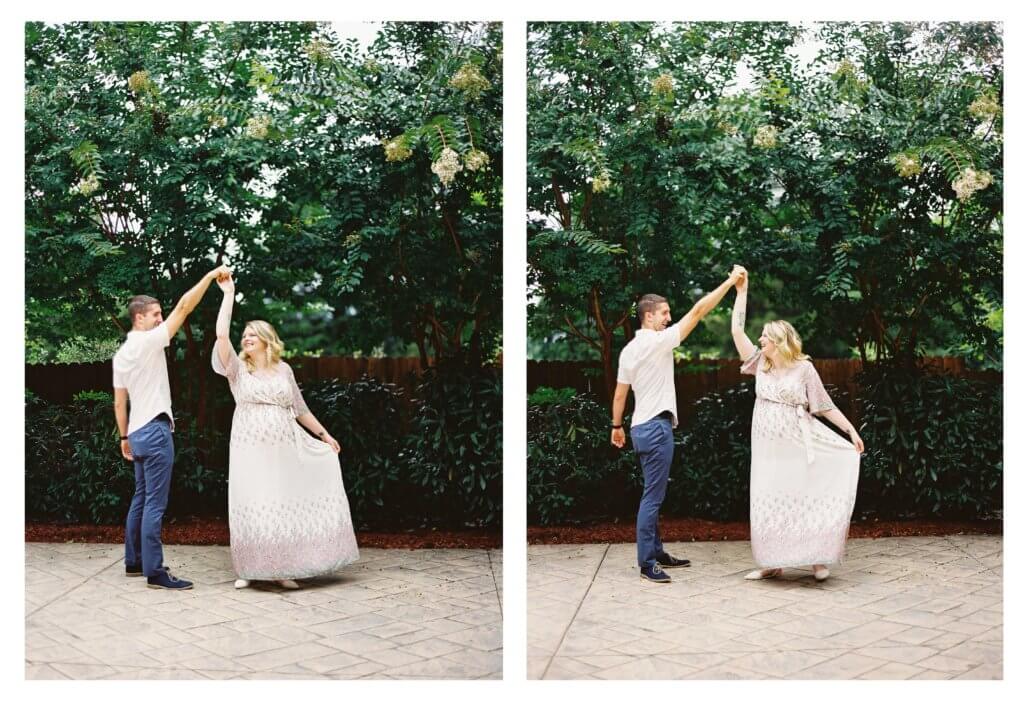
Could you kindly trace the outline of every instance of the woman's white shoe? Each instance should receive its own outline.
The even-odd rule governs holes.
[[[773,569],[755,570],[749,573],[745,577],[746,580],[758,580],[771,578],[779,576],[782,571],[780,568],[771,568]]]
[[[290,589],[294,590],[300,588],[298,583],[293,580],[289,579],[285,579],[283,580],[277,580],[277,583],[282,587],[286,589]]]
[[[234,588],[239,589],[247,588],[251,585],[249,580],[239,578],[235,580],[234,584]]]
[[[814,573],[814,578],[818,581],[824,581],[830,576],[830,572],[828,568],[823,566],[819,568],[815,568]]]

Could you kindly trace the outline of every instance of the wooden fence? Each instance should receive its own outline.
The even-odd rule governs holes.
[[[737,359],[719,359],[715,360],[677,360],[675,378],[677,403],[680,423],[686,423],[693,417],[695,400],[709,393],[730,387],[754,378],[739,373],[741,362]],[[539,387],[570,388],[596,395],[602,402],[609,403],[600,364],[593,362],[569,361],[527,361],[527,392],[531,393]],[[860,359],[812,359],[813,364],[826,385],[833,385],[849,394],[851,402],[855,408],[859,389],[854,379],[863,367]],[[992,382],[1002,382],[1002,373],[995,371],[974,371],[966,369],[963,359],[958,357],[925,358],[924,365],[932,371]]]
[[[294,369],[297,381],[302,384],[333,378],[346,382],[357,380],[364,374],[403,388],[405,399],[410,397],[422,369],[419,357],[385,358],[330,357],[297,357],[286,360]],[[112,361],[94,363],[68,364],[25,365],[25,388],[47,401],[68,402],[76,393],[84,391],[101,391],[112,392]],[[212,374],[207,364],[206,369]]]

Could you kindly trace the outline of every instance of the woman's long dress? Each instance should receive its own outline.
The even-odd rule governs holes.
[[[853,446],[811,416],[835,408],[811,362],[803,359],[787,369],[765,371],[763,353],[759,350],[741,366],[741,372],[756,376],[756,398],[751,433],[750,519],[753,557],[760,568],[789,567],[838,563],[842,559],[856,495],[860,456]]]
[[[297,386],[292,369],[282,361],[264,374],[250,373],[233,350],[226,368],[214,350],[213,369],[227,378],[236,403],[230,439],[228,502],[232,562],[238,578],[254,580],[298,579],[328,574],[358,559],[359,555],[337,453],[327,444],[308,435],[295,420],[309,411]]]

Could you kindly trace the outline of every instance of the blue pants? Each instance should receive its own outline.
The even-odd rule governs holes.
[[[641,568],[653,567],[656,562],[656,557],[664,552],[658,525],[659,509],[665,497],[674,448],[671,419],[659,416],[631,428],[631,438],[640,462],[644,480],[644,489],[637,516],[637,545],[638,563]]]
[[[174,457],[174,445],[169,421],[161,415],[133,432],[128,437],[134,460],[135,488],[126,522],[125,547],[125,564],[134,566],[141,562],[144,576],[154,576],[163,564],[163,554],[161,538],[162,518],[167,505]]]

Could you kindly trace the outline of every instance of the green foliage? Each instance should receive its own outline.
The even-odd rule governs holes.
[[[925,375],[913,369],[881,365],[866,372],[859,378],[865,417],[861,433],[868,450],[863,459],[858,510],[896,516],[925,517],[937,516],[971,518],[989,516],[1002,511],[1003,425],[1002,387],[995,385],[942,375]]]
[[[749,516],[750,428],[755,400],[754,383],[746,382],[721,391],[707,394],[696,402],[696,415],[677,442],[672,469],[672,498],[666,513],[722,520],[745,520]]]
[[[68,338],[102,341],[125,333],[124,305],[133,294],[152,294],[168,310],[198,278],[221,261],[233,266],[240,296],[236,325],[254,317],[271,320],[292,350],[335,354],[418,351],[423,358],[461,355],[487,359],[500,344],[501,264],[501,26],[476,23],[385,23],[370,47],[336,37],[329,22],[78,22],[55,25],[33,22],[25,24],[25,85],[26,339],[33,356],[48,360]],[[427,133],[427,125],[440,125],[464,159],[472,147],[489,156],[490,168],[463,169],[449,186],[441,188],[425,143],[412,159],[388,162],[380,141],[405,132]],[[173,355],[198,374],[210,351],[216,304],[205,300],[187,321],[191,332],[175,342]],[[448,84],[460,66],[471,61],[489,86],[473,93]]]
[[[621,254],[625,252],[623,248],[616,244],[610,244],[603,241],[591,232],[580,230],[549,230],[535,237],[534,243],[539,246],[562,241],[573,243],[587,253],[598,255]]]
[[[751,271],[750,319],[786,318],[796,324],[814,353],[911,362],[922,354],[956,350],[984,367],[1002,367],[1002,340],[989,315],[1002,306],[1002,26],[991,23],[820,23],[804,29],[780,23],[531,23],[528,53],[528,247],[531,341],[555,346],[575,339],[567,352],[531,351],[531,357],[602,356],[609,388],[614,382],[614,359],[635,328],[628,311],[640,294],[655,292],[667,296],[678,319],[690,302],[723,279],[731,262],[743,263]],[[688,350],[732,355],[728,333],[716,338],[706,329],[722,327],[712,314],[687,341]],[[625,256],[571,242],[574,231],[590,231],[603,245],[620,247]],[[811,39],[821,48],[809,65],[796,61],[790,48]],[[741,63],[751,70],[749,85],[733,86]]]
[[[117,433],[111,417],[112,396],[96,393],[79,399],[67,407],[52,406],[31,395],[26,395],[26,515],[98,523],[110,523],[125,517],[134,486],[133,465],[123,459],[117,450]]]
[[[632,450],[619,450],[611,446],[608,413],[591,395],[568,396],[562,401],[532,401],[527,408],[528,447],[527,494],[528,522],[535,524],[550,524],[574,522],[625,515],[635,507],[643,486]]]
[[[112,417],[112,395],[102,392],[82,392],[68,405],[52,404],[26,393],[26,517],[85,523],[111,524],[123,522],[134,490],[134,466],[121,457],[116,429]],[[226,441],[217,446],[196,431],[188,416],[178,416],[176,422],[175,441],[176,453],[167,518],[185,514],[208,514],[222,508],[226,495]],[[212,467],[204,455],[215,455]]]
[[[536,294],[529,311],[531,338],[544,338],[560,331],[587,338],[606,360],[613,357],[635,328],[631,310],[640,296],[651,291],[666,296],[679,311],[720,282],[738,259],[735,252],[763,228],[763,213],[773,200],[769,159],[746,148],[741,139],[722,132],[721,121],[752,130],[768,117],[766,99],[726,95],[741,60],[757,67],[784,65],[798,31],[781,23],[702,23],[663,25],[635,22],[599,24],[565,22],[530,25],[528,55],[528,209],[534,213],[528,225],[528,285]],[[606,371],[605,384],[614,386],[614,374]]]
[[[356,527],[385,528],[436,526],[493,526],[501,523],[502,471],[500,373],[492,368],[477,369],[463,366],[428,370],[419,388],[413,408],[406,404],[399,388],[367,376],[355,382],[322,381],[303,389],[309,408],[342,444],[341,466]],[[46,402],[28,393],[26,401],[26,516],[85,523],[118,523],[124,520],[134,487],[133,465],[121,457],[112,415],[112,396],[104,392],[81,392],[67,405]],[[227,505],[228,432],[200,431],[193,416],[176,411],[174,469],[167,518],[185,515],[225,515]]]
[[[575,388],[563,388],[539,387],[527,397],[528,406],[540,406],[565,403],[577,395]]]
[[[385,525],[401,519],[395,516],[408,509],[416,513],[413,496],[405,484],[405,465],[398,457],[401,449],[402,405],[402,389],[365,375],[359,380],[351,383],[329,380],[313,384],[304,390],[304,396],[310,409],[332,435],[336,436],[342,444],[341,462],[346,491],[353,514],[358,516],[357,525]]]
[[[430,513],[452,527],[500,524],[502,500],[502,404],[500,370],[487,367],[480,369],[448,362],[426,371],[417,391],[417,405],[400,459],[407,464],[409,483],[419,491],[420,513]]]
[[[861,415],[866,416],[859,430],[867,449],[862,459],[855,514],[892,518],[918,517],[973,518],[1000,515],[1002,508],[1002,406],[1000,386],[963,379],[922,374],[899,367],[881,365],[860,378]],[[592,397],[574,396],[559,400],[531,402],[528,409],[528,521],[533,524],[555,524],[634,516],[643,480],[630,441],[622,452],[609,445],[608,413]],[[746,520],[749,510],[750,430],[755,395],[752,381],[698,399],[696,415],[688,425],[677,430],[668,494],[661,514],[726,520]],[[827,389],[844,414],[850,415],[849,396],[833,387]]]

